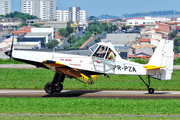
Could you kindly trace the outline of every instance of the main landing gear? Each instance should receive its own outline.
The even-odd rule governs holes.
[[[46,93],[50,93],[53,94],[55,92],[60,92],[64,89],[63,88],[62,82],[63,83],[65,78],[65,74],[63,74],[55,73],[54,77],[52,81],[53,82],[50,82],[46,83],[46,84],[44,88],[46,92]]]
[[[149,94],[153,94],[154,93],[154,89],[152,88],[150,88],[150,80],[150,76],[148,76],[148,82],[149,84],[148,84],[144,81],[140,75],[139,76],[139,77],[144,83],[147,87],[148,89]]]

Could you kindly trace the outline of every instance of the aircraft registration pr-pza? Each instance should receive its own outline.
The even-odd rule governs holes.
[[[136,72],[136,68],[135,67],[127,66],[115,65],[115,67],[113,67],[118,69],[116,70],[122,71],[135,72]]]

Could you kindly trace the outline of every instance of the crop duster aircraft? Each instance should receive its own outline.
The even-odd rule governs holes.
[[[150,94],[154,93],[154,89],[150,87],[150,78],[154,78],[160,80],[170,80],[173,70],[173,61],[174,57],[173,46],[173,40],[167,40],[161,39],[157,47],[148,64],[145,65],[122,59],[112,44],[108,43],[101,42],[96,44],[88,49],[78,49],[74,50],[58,49],[19,49],[13,49],[13,40],[12,43],[11,50],[4,53],[9,56],[15,60],[19,61],[40,67],[46,68],[54,71],[55,73],[53,80],[45,85],[45,91],[48,93],[61,92],[63,88],[63,83],[66,76],[71,78],[75,78],[86,84],[92,84],[96,80],[98,76],[102,74],[107,75],[107,74],[122,75],[138,75],[147,87]],[[115,57],[115,59],[113,60],[108,59],[108,50],[111,50]],[[142,79],[141,75],[148,76],[148,82],[146,82]],[[103,46],[105,51],[100,55],[100,51]]]

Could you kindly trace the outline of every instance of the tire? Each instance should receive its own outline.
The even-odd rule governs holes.
[[[154,89],[153,88],[149,88],[148,90],[149,94],[153,94],[154,93]]]
[[[55,87],[56,87],[55,92],[61,92],[63,90],[63,86],[62,83],[58,83],[60,84],[56,84]]]
[[[57,87],[53,84],[51,83],[53,82],[50,82],[46,83],[46,84],[44,88],[46,92],[47,93],[51,93],[55,92],[56,88]]]

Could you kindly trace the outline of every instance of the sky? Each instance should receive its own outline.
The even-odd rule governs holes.
[[[87,12],[87,16],[93,16],[98,17],[99,15],[106,14],[118,16],[122,16],[122,14],[126,14],[127,13],[129,14],[134,13],[145,12],[158,11],[171,10],[175,10],[180,11],[180,0],[56,0],[56,6],[58,10],[69,10],[69,7],[80,7],[82,11],[83,10],[86,10]],[[11,10],[12,12],[16,11],[20,12],[20,0],[11,0],[11,4],[12,4]]]

